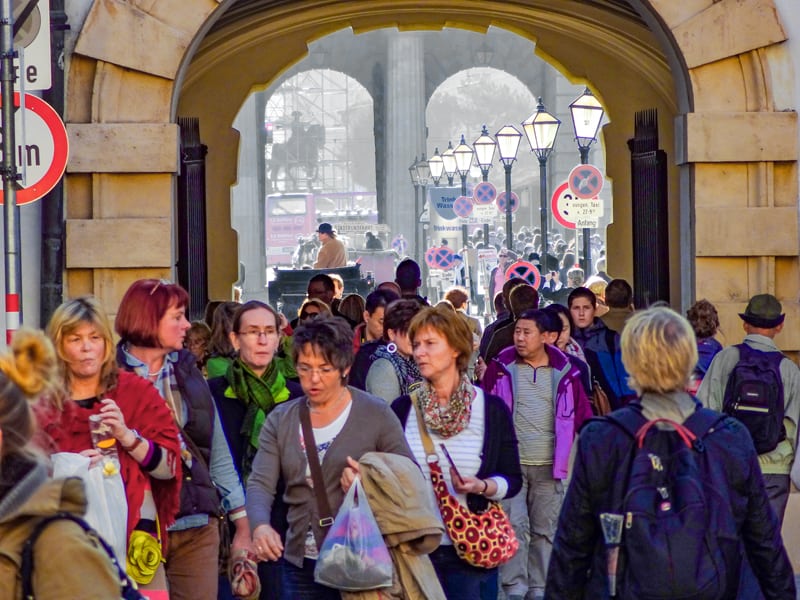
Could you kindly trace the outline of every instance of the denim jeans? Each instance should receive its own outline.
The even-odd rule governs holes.
[[[452,545],[442,545],[429,555],[431,561],[440,583],[448,600],[497,600],[498,594],[498,568],[488,569],[473,566],[460,559]]]
[[[304,559],[302,569],[287,561],[283,561],[282,568],[282,598],[286,600],[341,600],[340,591],[315,583],[314,578],[314,569],[316,564],[315,560]]]

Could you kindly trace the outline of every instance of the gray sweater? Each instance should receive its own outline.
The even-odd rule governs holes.
[[[306,479],[307,458],[300,442],[299,405],[307,399],[303,397],[280,404],[269,414],[260,433],[259,446],[247,484],[246,505],[250,525],[253,530],[260,525],[269,524],[278,481],[282,477],[287,487],[282,498],[288,507],[288,527],[284,544],[284,559],[302,568],[306,532],[311,524],[319,546],[324,536],[319,523],[316,498]],[[357,461],[365,453],[373,451],[399,454],[414,460],[405,438],[401,424],[386,402],[350,386],[352,401],[350,413],[341,431],[328,449],[322,462],[322,470],[331,511],[335,516],[345,496],[339,483],[348,455]]]

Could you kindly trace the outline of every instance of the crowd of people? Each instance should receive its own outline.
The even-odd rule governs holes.
[[[121,483],[126,503],[115,517],[123,524],[128,555],[118,558],[140,590],[167,590],[172,600],[225,598],[318,599],[358,596],[356,591],[319,584],[314,573],[330,528],[356,479],[361,481],[393,558],[392,598],[449,599],[622,598],[795,598],[794,577],[780,533],[790,487],[800,409],[800,368],[780,353],[773,339],[783,329],[783,308],[772,295],[755,295],[742,314],[745,343],[723,349],[716,339],[720,321],[713,304],[701,299],[683,316],[663,305],[635,310],[632,286],[622,279],[596,278],[563,286],[554,274],[535,289],[526,280],[491,276],[497,318],[487,324],[470,310],[470,292],[454,286],[435,307],[422,297],[419,265],[407,258],[398,264],[394,281],[381,282],[365,298],[349,293],[328,274],[313,275],[298,315],[284,315],[261,301],[213,303],[202,321],[187,321],[189,294],[178,284],[150,278],[133,282],[115,311],[114,330],[100,299],[89,296],[68,300],[56,311],[44,332],[21,330],[0,362],[0,597],[22,598],[18,570],[25,542],[43,516],[67,513],[81,517],[96,490],[73,479],[48,479],[46,458],[72,452]],[[45,530],[46,540],[34,545],[36,598],[119,598],[120,579],[103,548],[72,520],[58,520]],[[659,528],[682,542],[680,559],[650,534]],[[650,507],[631,504],[649,484],[658,495]],[[76,569],[58,569],[49,553],[54,546]],[[695,487],[654,478],[673,476],[701,482]],[[501,549],[488,523],[505,531]],[[687,569],[670,578],[673,559]]]

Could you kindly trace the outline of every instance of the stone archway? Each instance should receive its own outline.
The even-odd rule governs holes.
[[[798,296],[797,165],[797,116],[776,103],[776,85],[786,85],[786,57],[780,49],[786,38],[773,0],[677,3],[670,0],[630,1],[652,31],[617,2],[526,2],[361,0],[345,3],[314,1],[292,4],[264,1],[245,18],[207,33],[217,16],[235,2],[167,0],[95,0],[69,63],[66,118],[73,151],[66,177],[67,287],[69,295],[91,292],[101,295],[112,313],[129,282],[138,277],[168,275],[172,266],[172,189],[178,161],[176,114],[200,116],[209,147],[209,223],[215,224],[209,259],[213,296],[225,295],[226,284],[236,278],[235,239],[227,226],[229,189],[235,178],[235,157],[219,156],[238,143],[230,123],[254,81],[269,81],[306,52],[306,42],[348,25],[356,31],[388,26],[410,29],[454,26],[483,31],[492,24],[537,40],[537,51],[574,77],[590,81],[613,114],[613,123],[604,132],[609,176],[615,179],[615,217],[618,223],[629,222],[627,154],[625,146],[633,111],[645,106],[659,108],[663,144],[673,164],[670,175],[674,286],[685,303],[695,293],[718,303],[726,332],[738,331],[736,313],[750,294],[768,290],[785,299]],[[615,226],[609,251],[620,258],[620,275],[630,274],[630,232]],[[781,339],[787,349],[800,349],[800,332],[786,332]],[[787,312],[798,313],[796,303],[787,304]]]

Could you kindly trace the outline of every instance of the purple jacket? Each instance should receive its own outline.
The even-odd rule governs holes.
[[[553,346],[546,344],[545,348],[551,365],[554,370],[553,379],[554,415],[555,419],[554,430],[555,442],[553,468],[553,478],[562,480],[567,478],[570,451],[577,432],[584,421],[592,416],[591,405],[581,383],[580,370],[573,366],[565,355]],[[519,358],[513,346],[505,349],[489,362],[481,386],[485,392],[496,395],[503,399],[513,415],[514,411],[514,400],[513,377],[507,368]]]

